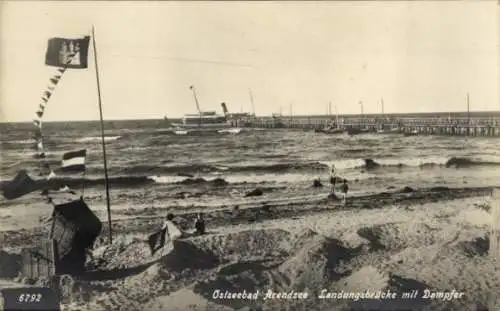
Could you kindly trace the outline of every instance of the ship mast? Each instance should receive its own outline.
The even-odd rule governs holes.
[[[253,116],[255,116],[255,112],[254,101],[251,89],[249,89],[250,101],[251,101],[252,109]]]
[[[335,106],[336,118],[337,129],[338,128],[340,128],[339,120],[339,116],[337,106]]]
[[[197,109],[199,113],[200,119],[200,125],[201,123],[202,115],[202,111],[201,111],[199,103],[197,97],[196,93],[195,88],[192,84],[190,87],[191,91],[192,89],[193,95]]]

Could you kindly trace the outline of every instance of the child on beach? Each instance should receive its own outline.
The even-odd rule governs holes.
[[[205,221],[203,215],[203,213],[198,213],[197,218],[195,221],[195,234],[200,235],[202,235],[206,233],[205,228]]]
[[[341,190],[343,194],[343,202],[345,206],[346,204],[347,194],[349,189],[348,184],[346,178],[345,180],[344,178],[343,183],[341,187]]]

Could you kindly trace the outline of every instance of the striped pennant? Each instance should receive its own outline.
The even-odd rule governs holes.
[[[33,124],[39,129],[41,129],[42,125],[42,123],[40,119],[35,119],[34,121],[33,119]],[[35,134],[36,135],[41,131],[36,131]],[[41,132],[40,135],[41,137]]]
[[[62,76],[66,71],[72,60],[75,55],[76,54],[72,54],[64,65],[64,67],[57,68],[57,72],[49,79],[49,84],[43,94],[41,98],[41,102],[36,113],[37,118],[32,121],[35,127],[34,136],[35,142],[36,140],[35,148],[37,151],[33,158],[39,159],[43,159],[40,165],[40,176],[45,175],[48,181],[56,176],[50,166],[46,159],[46,154],[44,148],[42,130],[42,120],[46,107],[46,106]],[[48,196],[48,191],[43,191],[42,194]]]

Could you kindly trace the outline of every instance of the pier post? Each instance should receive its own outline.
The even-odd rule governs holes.
[[[500,189],[494,189],[492,195],[491,213],[491,217],[492,222],[491,223],[490,242],[489,255],[496,261],[500,262]]]

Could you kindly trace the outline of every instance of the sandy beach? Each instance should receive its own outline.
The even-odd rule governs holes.
[[[206,212],[208,234],[174,241],[152,257],[144,238],[161,224],[162,210],[154,211],[151,215],[118,221],[114,225],[117,235],[112,246],[97,245],[94,251],[94,261],[86,263],[95,271],[81,278],[63,276],[57,280],[29,280],[16,277],[11,268],[2,272],[2,279],[11,284],[49,284],[60,289],[65,310],[233,310],[355,310],[368,305],[371,309],[416,310],[494,310],[500,306],[496,293],[500,290],[500,266],[488,255],[490,222],[491,188],[462,189],[405,189],[377,195],[351,198],[346,207],[336,200],[325,198],[312,202],[300,202],[272,206],[242,206],[238,210],[218,209]],[[36,229],[3,233],[2,248],[15,247],[41,234]],[[13,267],[17,257],[11,252],[1,252],[2,267]],[[187,228],[194,216],[194,212],[177,213],[178,224]],[[417,290],[416,298],[401,298],[402,294]],[[386,299],[361,299],[363,294],[370,298],[387,295]]]

